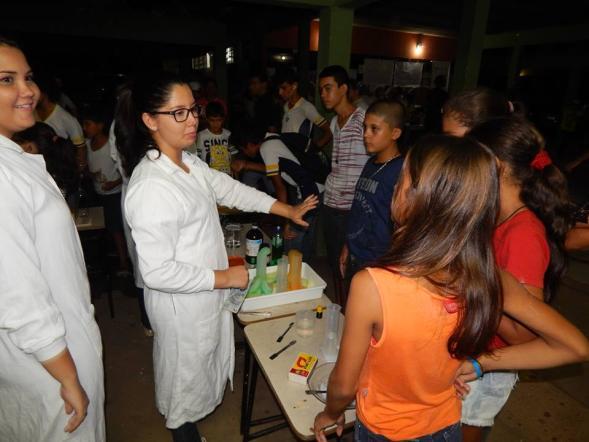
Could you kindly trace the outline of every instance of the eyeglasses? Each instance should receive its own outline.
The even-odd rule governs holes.
[[[201,110],[199,105],[196,105],[190,108],[182,108],[171,111],[162,111],[150,112],[153,114],[172,115],[175,121],[179,123],[184,122],[188,119],[190,113],[196,119],[198,119]]]

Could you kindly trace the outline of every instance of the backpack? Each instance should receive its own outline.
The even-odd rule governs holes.
[[[322,152],[310,148],[309,138],[302,134],[298,133],[284,133],[270,136],[263,141],[276,140],[280,140],[293,154],[297,159],[302,167],[308,172],[316,183],[324,184],[328,175],[331,171],[331,166],[329,158]]]

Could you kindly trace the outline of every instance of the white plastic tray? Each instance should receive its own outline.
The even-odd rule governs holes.
[[[269,307],[303,301],[321,298],[323,292],[326,286],[325,282],[308,264],[303,262],[302,265],[302,278],[307,279],[311,287],[302,289],[259,296],[252,298],[246,298],[241,308],[241,312],[243,313]],[[266,268],[268,274],[276,272],[278,266],[270,266]],[[249,269],[250,282],[255,277],[256,269]]]

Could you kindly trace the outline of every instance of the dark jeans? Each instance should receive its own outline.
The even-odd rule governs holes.
[[[172,436],[174,442],[201,442],[201,437],[198,430],[196,423],[187,422],[177,428],[171,430]]]
[[[331,269],[335,288],[336,303],[341,305],[345,309],[345,297],[343,279],[339,271],[339,258],[341,251],[346,239],[347,223],[349,211],[336,209],[323,205],[322,207],[324,234],[327,252],[328,262]]]
[[[462,436],[460,424],[459,422],[429,435],[426,435],[413,439],[406,440],[406,442],[462,442]],[[372,432],[357,419],[355,423],[355,427],[354,442],[385,442],[390,440],[385,437]]]

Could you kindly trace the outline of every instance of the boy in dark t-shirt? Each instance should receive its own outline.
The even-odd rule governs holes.
[[[394,189],[402,168],[403,160],[397,143],[402,133],[405,116],[404,106],[401,102],[389,100],[380,100],[375,102],[367,109],[364,122],[364,140],[367,152],[373,156],[367,162],[357,183],[347,226],[346,243],[340,255],[340,272],[348,284],[355,272],[365,265],[378,259],[388,249],[393,228],[391,217],[391,205]]]

